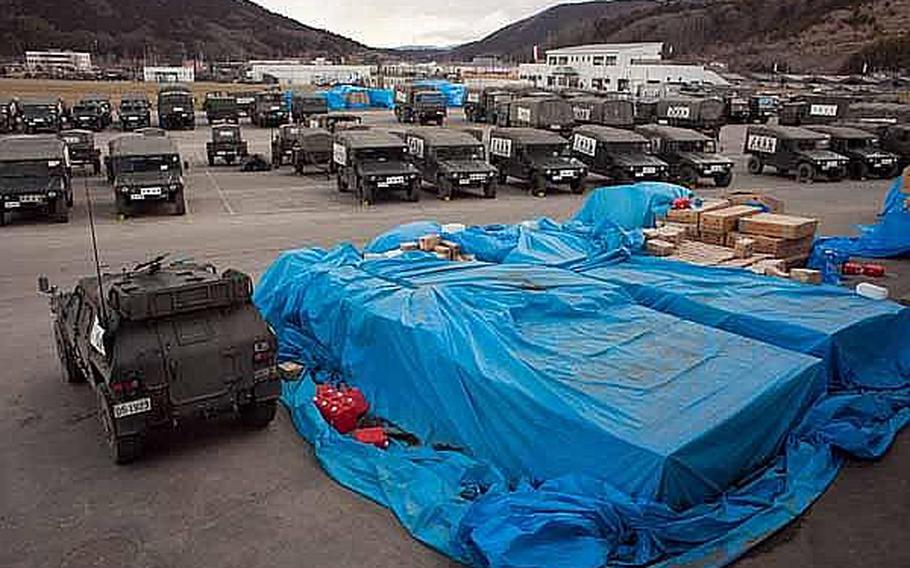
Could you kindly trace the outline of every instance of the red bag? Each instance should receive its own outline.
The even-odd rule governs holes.
[[[684,197],[675,198],[672,203],[672,209],[691,209],[691,199]]]
[[[353,437],[359,442],[373,445],[381,449],[386,449],[389,445],[389,438],[385,431],[382,427],[371,427],[367,428],[361,428],[353,431]]]

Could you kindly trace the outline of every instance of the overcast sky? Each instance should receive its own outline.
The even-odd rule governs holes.
[[[465,0],[459,1],[439,0],[254,0],[271,10],[291,17],[307,25],[328,30],[359,41],[373,47],[394,47],[406,45],[452,45],[478,39],[508,24],[560,3],[560,0]]]

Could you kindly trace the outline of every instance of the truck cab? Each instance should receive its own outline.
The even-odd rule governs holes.
[[[288,122],[289,118],[289,113],[284,96],[281,92],[275,91],[265,91],[256,93],[252,119],[254,125],[267,128],[282,125]]]
[[[26,134],[43,133],[57,133],[62,129],[63,121],[63,109],[60,101],[53,99],[31,99],[23,101],[21,105],[22,117],[22,126],[23,130]]]
[[[159,90],[157,107],[159,127],[166,130],[195,129],[195,102],[191,92],[188,87],[180,85],[172,85],[163,87]]]
[[[752,126],[747,129],[743,152],[749,156],[748,171],[755,176],[761,174],[766,166],[773,166],[780,175],[795,175],[797,182],[808,183],[822,179],[838,181],[847,174],[848,158],[831,150],[830,139],[828,135],[800,127],[763,125],[764,126]]]
[[[106,128],[106,122],[102,107],[97,102],[91,101],[81,101],[71,107],[71,120],[74,128],[99,132]]]
[[[0,226],[8,224],[13,212],[27,210],[42,212],[54,221],[69,222],[69,210],[73,202],[69,158],[66,145],[55,136],[11,136],[0,138]]]
[[[313,117],[317,115],[324,115],[329,112],[327,100],[324,95],[317,93],[294,93],[292,97],[291,106],[291,113],[294,122],[305,124]]]
[[[716,140],[698,131],[665,125],[652,124],[636,126],[636,131],[650,141],[653,154],[669,165],[669,179],[691,188],[696,186],[703,179],[712,179],[716,187],[728,187],[733,180],[733,161],[718,153]]]
[[[87,167],[91,167],[94,175],[98,175],[101,170],[101,154],[100,149],[96,148],[94,134],[91,130],[86,130],[75,129],[62,132],[57,136],[66,144],[68,152],[71,166]]]
[[[593,172],[608,177],[615,183],[626,183],[642,181],[664,181],[669,173],[669,165],[652,154],[650,142],[644,137],[632,131],[596,125],[577,126],[574,132],[572,142],[573,155],[585,164]]]
[[[406,131],[405,138],[412,159],[419,170],[424,181],[435,185],[438,198],[446,200],[450,199],[456,191],[477,191],[485,198],[494,198],[496,193],[497,170],[486,162],[485,149],[481,141],[470,133],[458,130],[429,128]]]
[[[141,128],[151,127],[151,118],[150,103],[148,99],[145,95],[124,95],[121,100],[118,110],[118,117],[120,125],[120,129],[125,132],[131,131]]]
[[[242,133],[239,125],[233,124],[214,125],[211,129],[211,140],[206,143],[206,153],[209,166],[213,166],[219,160],[226,164],[231,165],[243,158],[248,154],[248,147],[247,142],[243,140]]]
[[[434,123],[441,126],[444,122],[447,112],[445,96],[437,90],[410,86],[404,86],[395,90],[395,105],[394,112],[398,122],[423,124]]]
[[[509,176],[529,182],[529,193],[538,196],[544,196],[550,186],[568,187],[572,193],[582,193],[584,189],[583,183],[587,175],[587,168],[584,163],[573,157],[569,142],[557,133],[530,128],[498,128],[491,131],[489,151],[491,164],[498,170],[500,184],[505,184]]]
[[[119,136],[109,142],[109,154],[106,158],[108,177],[114,189],[117,214],[126,217],[148,208],[154,204],[166,205],[174,215],[184,215],[186,210],[184,191],[183,165],[176,146],[167,136],[146,136],[134,133]]]
[[[420,179],[420,171],[410,162],[406,144],[401,138],[390,133],[370,130],[349,130],[336,133],[333,144],[333,166],[336,172],[336,181],[340,192],[354,191],[358,201],[366,205],[372,205],[379,194],[393,191],[402,192],[406,201],[419,201]]]
[[[847,172],[851,178],[860,180],[870,178],[886,179],[896,177],[900,172],[900,159],[896,154],[882,149],[878,138],[873,134],[864,130],[846,126],[819,125],[806,127],[811,130],[828,136],[831,150],[848,158]]]
[[[204,104],[204,109],[207,121],[210,125],[222,122],[226,122],[235,124],[239,123],[240,117],[239,108],[235,97],[227,93],[219,92],[211,92],[206,94],[206,98]]]
[[[569,102],[559,97],[551,96],[534,96],[517,98],[510,101],[500,108],[497,114],[498,126],[534,128],[559,133],[566,137],[570,136],[575,124],[575,117],[572,106]]]
[[[294,149],[300,146],[300,141],[303,133],[306,127],[295,124],[283,124],[277,130],[271,142],[271,149],[272,167],[277,169],[286,164],[292,163]]]

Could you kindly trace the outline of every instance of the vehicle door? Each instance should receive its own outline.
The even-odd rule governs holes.
[[[427,146],[424,139],[414,136],[407,136],[407,142],[408,154],[412,163],[416,165],[424,180],[434,183],[437,169],[433,148]]]

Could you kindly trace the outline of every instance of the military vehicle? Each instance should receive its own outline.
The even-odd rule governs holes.
[[[272,167],[277,169],[283,165],[292,163],[293,153],[294,148],[299,146],[302,134],[306,127],[295,124],[283,124],[278,128],[273,137],[271,143],[271,147]]]
[[[767,94],[758,94],[749,97],[749,122],[756,122],[764,124],[768,122],[770,118],[777,115],[780,102],[778,96]]]
[[[189,88],[183,85],[165,85],[159,88],[157,106],[159,127],[166,130],[195,129],[195,114],[194,99]]]
[[[717,152],[717,143],[715,139],[695,130],[656,124],[636,126],[636,131],[650,141],[652,153],[669,165],[669,179],[689,187],[695,187],[701,178],[711,178],[717,187],[728,187],[733,180],[733,161]]]
[[[293,122],[305,124],[315,115],[324,115],[328,113],[328,104],[325,96],[318,93],[294,93],[291,102],[291,111]]]
[[[8,133],[18,131],[19,111],[18,99],[0,99],[0,133]]]
[[[518,96],[514,90],[505,89],[500,87],[488,87],[480,91],[470,91],[468,92],[464,109],[466,120],[477,123],[482,123],[497,124],[497,109]]]
[[[857,102],[850,104],[847,113],[847,120],[854,121],[887,124],[910,124],[910,104],[903,103],[871,102]]]
[[[652,154],[649,140],[633,131],[598,125],[583,125],[575,128],[572,140],[572,154],[585,164],[590,171],[610,178],[613,182],[620,183],[643,181],[661,181],[667,178],[669,171],[669,165]]]
[[[132,131],[138,128],[151,127],[151,118],[150,103],[147,97],[142,94],[127,94],[122,97],[118,111],[118,116],[120,124],[120,129],[125,132]]]
[[[864,130],[847,126],[827,125],[812,125],[808,129],[828,136],[831,150],[848,158],[847,173],[851,178],[860,180],[872,177],[879,178],[891,178],[897,176],[900,172],[900,159],[898,155],[882,149],[878,139],[874,134]]]
[[[795,97],[781,105],[778,112],[778,123],[783,126],[795,126],[815,124],[830,124],[842,120],[846,117],[850,102],[847,98],[813,95]]]
[[[683,128],[693,129],[715,138],[719,136],[720,129],[726,123],[726,114],[724,101],[717,97],[710,97],[702,98],[678,96],[658,99],[654,108],[654,121],[658,123]]]
[[[883,149],[891,152],[899,156],[901,169],[910,166],[910,124],[896,124],[884,126],[877,131],[880,144]]]
[[[248,118],[252,118],[255,108],[256,92],[241,92],[235,94],[235,98],[238,108],[239,116]]]
[[[251,118],[253,124],[260,127],[275,127],[289,122],[289,114],[284,96],[281,92],[273,91],[265,91],[256,93],[253,111]]]
[[[101,154],[100,149],[96,148],[94,134],[91,130],[74,129],[61,132],[58,136],[66,145],[71,166],[87,167],[91,167],[94,175],[98,175],[101,170]]]
[[[533,128],[496,128],[491,131],[489,148],[490,162],[498,171],[498,181],[500,185],[505,184],[509,176],[530,182],[529,190],[533,195],[544,196],[549,185],[568,186],[573,193],[583,193],[583,184],[588,172],[585,164],[572,156],[569,142],[557,133]]]
[[[421,173],[423,180],[435,185],[438,198],[447,200],[451,198],[455,192],[468,190],[479,191],[485,198],[494,198],[496,194],[497,170],[486,162],[484,145],[478,138],[467,132],[451,129],[410,129],[405,136],[411,158]]]
[[[39,277],[39,289],[49,295],[56,349],[67,383],[88,383],[95,392],[104,434],[113,462],[123,465],[141,457],[147,437],[153,430],[170,428],[185,420],[238,411],[240,419],[250,427],[264,428],[274,417],[281,386],[276,365],[277,344],[274,336],[251,301],[252,281],[246,274],[230,269],[218,275],[214,266],[180,262],[165,265],[163,255],[123,272],[80,279],[72,291],[64,292],[50,286],[46,277]]]
[[[143,128],[138,128],[132,133],[143,136],[162,137],[167,137],[167,131],[163,129],[155,127],[147,127]]]
[[[568,100],[576,123],[581,124],[594,124],[622,128],[631,128],[634,124],[634,106],[631,100],[618,98],[610,99],[588,96],[578,96]]]
[[[373,204],[379,192],[403,191],[406,201],[419,201],[420,173],[414,165],[409,161],[406,144],[402,139],[390,133],[370,130],[348,130],[336,133],[333,142],[333,166],[336,170],[338,191],[353,191],[360,202],[367,205]]]
[[[21,103],[22,119],[22,128],[25,133],[30,134],[42,132],[55,133],[59,132],[62,128],[63,122],[62,118],[63,114],[63,110],[62,105],[58,99],[46,98],[38,98],[25,100]]]
[[[528,97],[516,98],[501,105],[497,112],[497,125],[505,127],[527,127],[548,130],[562,134],[567,137],[571,135],[571,131],[575,124],[574,114],[571,104],[566,100],[552,96],[546,97]]]
[[[109,116],[105,114],[102,105],[94,101],[89,101],[81,100],[71,108],[71,119],[74,128],[99,132],[104,130],[108,125]]]
[[[396,87],[394,95],[395,99],[394,113],[398,122],[424,124],[433,123],[442,126],[447,115],[446,98],[440,91],[426,87],[417,87],[410,85]]]
[[[68,222],[73,199],[67,150],[65,144],[55,136],[44,135],[40,136],[11,136],[0,138],[0,225],[7,225],[12,211],[31,210],[46,213],[53,221]]]
[[[803,183],[809,183],[824,177],[835,182],[845,177],[849,159],[830,150],[829,136],[800,127],[763,125],[765,126],[752,126],[747,129],[744,146],[744,153],[749,155],[748,170],[753,175],[761,174],[766,165],[773,166],[781,176],[795,174],[797,181]]]
[[[222,92],[209,92],[206,96],[203,106],[206,116],[207,121],[210,125],[221,122],[227,122],[237,124],[240,119],[240,114],[236,99],[233,95]]]
[[[736,93],[729,93],[724,96],[726,122],[733,124],[744,124],[752,122],[751,109],[750,111],[749,97]]]
[[[350,113],[342,113],[334,112],[332,113],[309,116],[308,125],[311,128],[321,128],[333,133],[339,130],[350,129],[367,128],[362,126],[362,116]]]
[[[120,216],[134,215],[140,208],[152,203],[166,204],[170,206],[172,214],[183,215],[186,209],[184,193],[183,166],[176,146],[168,137],[156,136],[146,136],[134,133],[119,136],[109,142],[109,155],[105,157],[108,177],[114,188],[116,209]]]
[[[297,145],[292,148],[291,162],[297,174],[304,174],[309,166],[320,172],[329,173],[332,164],[333,142],[332,133],[325,129],[319,128],[305,128],[300,131]]]
[[[211,140],[206,143],[206,152],[209,166],[215,166],[216,160],[220,160],[229,165],[233,165],[234,163],[248,154],[248,147],[247,142],[242,139],[242,134],[239,125],[233,124],[225,124],[221,125],[216,125],[211,128]]]

